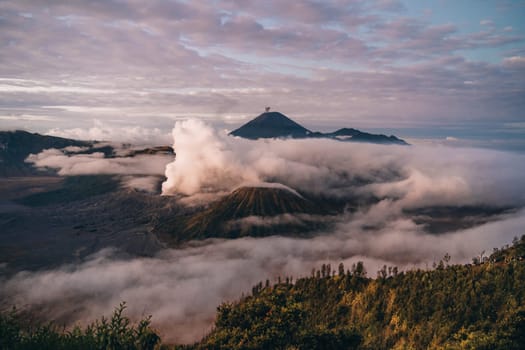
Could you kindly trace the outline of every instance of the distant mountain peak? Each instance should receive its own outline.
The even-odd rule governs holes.
[[[332,133],[332,134],[336,136],[352,136],[360,133],[362,132],[358,130],[353,128],[342,128]]]
[[[371,134],[352,128],[341,128],[336,131],[329,133],[313,132],[307,129],[280,112],[274,111],[270,112],[270,107],[266,107],[265,112],[230,133],[232,135],[254,140],[262,138],[327,138],[342,141],[359,142],[383,144],[409,145],[405,141],[392,135],[388,136],[380,134]]]
[[[268,106],[265,112],[261,114],[257,117],[230,133],[232,135],[250,139],[269,138],[278,138],[283,137],[302,138],[307,137],[312,132],[305,128],[280,112],[274,111],[270,112]]]

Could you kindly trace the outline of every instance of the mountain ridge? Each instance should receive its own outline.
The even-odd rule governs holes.
[[[285,115],[279,112],[271,112],[267,111],[254,118],[231,132],[230,135],[244,138],[254,140],[262,138],[326,138],[340,141],[385,144],[410,145],[407,142],[393,135],[373,134],[361,131],[357,129],[344,127],[332,132],[325,133],[309,130]]]
[[[83,147],[93,146],[93,142],[87,141],[83,141],[33,133],[21,130],[14,131],[0,131],[0,177],[13,176],[20,176],[50,174],[50,171],[42,171],[35,168],[30,163],[25,163],[25,159],[31,154],[35,154],[39,153],[45,149],[54,148],[62,148],[70,146]]]

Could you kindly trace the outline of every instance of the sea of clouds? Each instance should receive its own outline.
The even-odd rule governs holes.
[[[163,172],[167,178],[162,186],[162,195],[175,196],[188,205],[197,205],[217,198],[245,184],[279,183],[298,192],[343,199],[357,196],[378,198],[374,203],[337,217],[334,230],[303,239],[277,236],[194,242],[182,248],[163,250],[152,258],[119,258],[113,249],[104,250],[81,263],[37,272],[26,271],[2,281],[1,298],[17,305],[36,307],[45,311],[47,316],[70,324],[87,322],[108,312],[122,300],[128,303],[130,315],[134,318],[152,314],[154,325],[168,341],[192,342],[202,337],[212,326],[216,308],[221,302],[236,299],[259,281],[267,279],[274,281],[279,276],[308,276],[312,268],[328,262],[335,266],[341,261],[348,267],[359,260],[363,261],[371,277],[384,265],[395,265],[403,269],[426,268],[449,252],[454,263],[465,263],[482,252],[510,243],[513,237],[524,234],[525,213],[522,209],[525,203],[525,155],[483,149],[413,146],[391,146],[345,142],[323,139],[249,141],[229,136],[198,120],[176,122],[173,132],[175,159],[170,162],[144,157],[133,160],[107,159],[45,151],[30,158],[36,165],[56,167],[64,174],[120,173],[140,173],[146,176]],[[408,210],[427,207],[463,205],[514,208],[475,227],[434,235],[428,233],[407,214]],[[86,160],[110,162],[102,166],[88,166]]]

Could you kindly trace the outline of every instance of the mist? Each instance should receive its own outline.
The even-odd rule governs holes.
[[[32,154],[27,158],[26,162],[32,163],[38,168],[51,168],[58,169],[58,175],[64,176],[79,175],[113,174],[130,175],[162,175],[164,171],[166,164],[172,158],[165,155],[140,155],[132,157],[123,157],[105,158],[104,153],[98,152],[87,154],[77,154],[69,155],[58,149],[47,149],[37,154]]]
[[[384,264],[405,269],[428,267],[448,253],[452,256],[451,263],[468,263],[471,258],[511,240],[513,236],[521,232],[525,224],[525,213],[521,212],[475,228],[443,235],[434,236],[423,233],[419,227],[406,220],[397,220],[376,231],[364,231],[354,228],[351,223],[340,224],[335,232],[308,239],[298,239],[281,237],[247,238],[232,240],[210,240],[193,244],[183,249],[166,249],[153,258],[122,259],[114,250],[103,250],[83,263],[41,272],[22,272],[3,282],[0,291],[3,299],[20,306],[40,311],[47,319],[54,319],[67,324],[83,324],[110,312],[120,301],[126,301],[129,307],[128,313],[134,320],[147,315],[153,315],[153,326],[159,329],[164,340],[171,342],[190,342],[198,340],[210,330],[213,323],[217,306],[223,301],[232,301],[251,290],[253,285],[268,278],[274,283],[278,277],[292,276],[296,278],[310,275],[311,268],[318,268],[324,263],[331,263],[334,267],[342,261],[347,268],[358,261],[364,261],[368,274],[373,277]]]
[[[101,120],[95,119],[92,126],[88,128],[54,128],[47,131],[46,134],[53,136],[83,140],[93,140],[132,143],[136,145],[155,145],[159,143],[167,143],[171,141],[169,133],[157,128],[149,128],[137,125],[116,125]]]
[[[173,132],[174,142],[173,146],[177,153],[176,160],[167,165],[165,174],[167,179],[162,186],[163,194],[170,195],[198,196],[203,194],[219,196],[246,183],[280,183],[298,191],[337,197],[361,195],[371,195],[381,198],[394,198],[397,206],[404,208],[437,205],[462,205],[473,204],[522,206],[525,202],[525,192],[518,189],[525,188],[525,155],[482,149],[462,149],[439,147],[381,145],[335,141],[327,139],[267,139],[254,141],[233,137],[218,131],[198,120],[176,122]]]
[[[212,326],[217,306],[222,302],[235,300],[257,283],[266,279],[274,281],[280,276],[309,276],[312,269],[329,262],[334,266],[342,262],[348,267],[361,260],[372,278],[383,265],[397,266],[402,270],[430,267],[447,253],[451,255],[451,263],[466,263],[484,251],[510,243],[514,237],[522,235],[525,224],[525,155],[479,149],[412,146],[388,146],[334,141],[321,139],[252,141],[231,137],[199,121],[189,120],[176,123],[172,133],[177,157],[163,168],[157,158],[141,157],[133,161],[99,167],[98,162],[106,160],[96,154],[89,157],[69,156],[51,150],[32,159],[37,166],[58,166],[62,174],[98,173],[105,168],[120,174],[134,169],[146,177],[163,172],[167,178],[162,187],[162,195],[174,196],[189,205],[215,199],[243,185],[288,188],[298,193],[340,198],[356,196],[378,198],[374,203],[334,217],[296,216],[248,217],[230,224],[235,225],[254,224],[267,225],[298,220],[330,220],[335,228],[327,232],[316,232],[312,237],[303,239],[280,236],[192,242],[179,249],[165,249],[152,258],[125,258],[115,249],[101,251],[81,263],[39,272],[24,271],[1,281],[0,298],[23,307],[40,311],[47,317],[69,325],[88,322],[105,314],[122,301],[128,302],[130,316],[135,319],[151,314],[154,325],[167,342],[193,342],[205,335]],[[437,206],[466,206],[511,208],[471,228],[431,235],[408,214],[409,210]],[[136,186],[148,187],[148,181],[140,182]]]
[[[126,156],[130,149],[123,149],[115,148],[115,153],[123,155],[116,157],[106,158],[103,152],[96,152],[88,154],[76,154],[70,152],[77,152],[86,150],[78,147],[67,147],[63,149],[46,149],[37,154],[30,154],[25,162],[31,163],[36,167],[42,169],[51,168],[56,170],[58,175],[63,176],[94,175],[119,175],[123,187],[151,193],[157,193],[159,184],[163,179],[166,165],[172,161],[172,157],[167,155],[136,155],[132,157]]]

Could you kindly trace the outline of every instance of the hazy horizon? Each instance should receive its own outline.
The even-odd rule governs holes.
[[[307,127],[323,131],[339,127],[351,127],[425,141],[525,151],[525,26],[522,19],[525,14],[525,3],[512,1],[456,1],[345,0],[296,2],[268,1],[263,4],[256,1],[153,1],[146,4],[135,1],[60,2],[24,1],[0,1],[0,42],[0,129],[18,129],[51,134],[98,136],[96,128],[112,130],[126,141],[169,133],[176,120],[198,117],[220,128],[234,128],[255,117],[267,106],[280,111]]]

